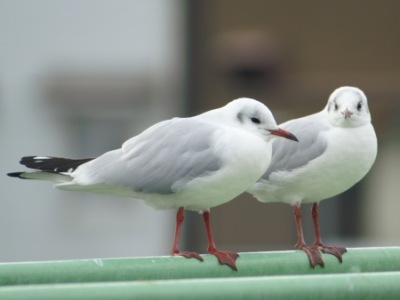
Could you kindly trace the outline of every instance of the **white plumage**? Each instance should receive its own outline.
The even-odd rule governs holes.
[[[345,252],[344,248],[324,246],[320,240],[317,216],[318,212],[318,202],[344,192],[363,178],[373,165],[377,154],[377,138],[372,124],[366,96],[360,89],[352,87],[340,87],[331,94],[327,105],[321,112],[301,118],[292,120],[278,126],[295,134],[299,139],[299,143],[282,144],[279,139],[272,141],[273,151],[271,163],[265,174],[248,191],[260,201],[265,202],[282,202],[294,205],[299,237],[297,247],[307,252],[313,267],[317,264],[323,265],[323,261],[317,249],[334,254],[341,260],[341,255]],[[300,219],[300,204],[314,202],[313,211],[314,224],[317,231],[315,244],[310,247],[306,246],[303,240]]]
[[[97,158],[79,160],[39,156],[22,158],[21,163],[38,171],[10,173],[11,177],[51,180],[59,182],[55,187],[64,190],[111,194],[145,200],[144,203],[156,209],[165,209],[178,208],[176,234],[172,251],[173,255],[180,255],[202,259],[197,253],[178,251],[178,242],[180,227],[183,220],[183,209],[197,210],[203,212],[209,239],[208,251],[216,256],[221,264],[227,264],[236,270],[235,261],[238,255],[233,252],[217,250],[213,242],[209,220],[209,209],[229,201],[243,192],[256,182],[266,170],[270,162],[272,151],[270,141],[275,135],[296,140],[289,132],[279,129],[269,109],[258,101],[246,97],[232,101],[225,106],[191,118],[176,118],[158,123],[124,143],[120,149],[110,151]]]

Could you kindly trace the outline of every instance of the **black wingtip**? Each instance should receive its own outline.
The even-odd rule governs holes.
[[[78,159],[64,158],[60,157],[42,156],[26,156],[21,158],[20,163],[28,168],[34,169],[42,171],[53,172],[57,173],[62,172],[69,172],[73,171],[82,164],[94,159],[92,158]]]
[[[37,156],[25,156],[21,158],[19,162],[20,164],[24,165],[28,162],[34,161],[32,160]]]
[[[25,172],[13,172],[11,173],[7,173],[7,176],[12,177],[19,178],[24,179],[26,179],[20,176]]]

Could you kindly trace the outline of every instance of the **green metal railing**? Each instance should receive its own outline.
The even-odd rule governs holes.
[[[306,254],[301,251],[287,251],[248,253],[241,253],[237,261],[237,273],[227,266],[221,266],[213,255],[203,255],[204,263],[194,259],[188,259],[181,257],[155,257],[133,258],[103,259],[21,263],[6,263],[0,264],[0,285],[88,282],[121,281],[144,280],[225,277],[261,276],[270,275],[289,275],[335,273],[375,272],[390,271],[400,271],[400,247],[390,247],[386,248],[367,248],[349,249],[343,257],[343,263],[339,263],[336,257],[329,254],[322,254],[325,261],[325,268],[318,266],[313,270],[310,266]]]
[[[310,267],[306,254],[300,251],[263,252],[257,253],[241,253],[237,262],[238,272],[232,271],[229,267],[219,265],[215,257],[208,255],[203,255],[204,263],[194,259],[186,259],[182,257],[157,257],[84,260],[20,263],[0,263],[0,299],[133,299],[157,298],[186,299],[236,299],[269,297],[279,299],[400,299],[400,246],[387,248],[367,248],[351,249],[344,255],[342,265],[333,255],[323,254],[325,269],[318,266],[314,269]]]
[[[325,300],[336,299],[344,300],[349,299],[376,300],[394,300],[400,298],[400,272],[388,272],[383,273],[339,274],[327,274],[323,276],[313,275],[291,276],[276,276],[229,278],[207,279],[196,279],[145,281],[102,283],[68,284],[22,286],[15,286],[0,288],[0,299],[14,300],[19,299],[36,299],[45,300],[78,299],[82,300],[91,299],[111,299],[115,300],[124,299],[202,299],[294,299],[298,300],[321,299]]]

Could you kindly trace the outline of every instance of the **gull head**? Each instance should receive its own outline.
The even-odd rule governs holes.
[[[357,127],[371,122],[371,118],[368,106],[367,99],[365,95],[360,89],[353,87],[341,87],[337,89],[330,95],[326,109],[330,123],[335,126],[342,127]]]
[[[239,127],[256,135],[263,139],[268,141],[275,137],[283,137],[291,140],[298,141],[294,135],[287,131],[279,128],[271,112],[267,106],[256,100],[249,98],[239,98],[227,104],[225,108],[233,126]]]

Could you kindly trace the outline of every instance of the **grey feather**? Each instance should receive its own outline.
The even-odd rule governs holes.
[[[323,154],[327,147],[327,143],[321,135],[322,132],[329,129],[329,125],[321,122],[319,114],[315,114],[308,117],[292,120],[278,126],[291,132],[298,138],[299,142],[297,143],[289,143],[284,139],[274,139],[272,142],[272,155],[271,162],[266,172],[262,177],[263,180],[268,180],[271,174],[278,171],[290,171],[302,167]]]
[[[122,149],[111,151],[84,165],[85,173],[96,179],[96,183],[101,182],[131,188],[136,192],[166,194],[171,194],[194,178],[206,176],[220,169],[221,162],[211,148],[211,138],[216,129],[214,125],[208,124],[192,118],[188,119],[175,118],[169,121],[159,123],[125,143]]]

